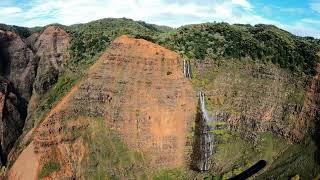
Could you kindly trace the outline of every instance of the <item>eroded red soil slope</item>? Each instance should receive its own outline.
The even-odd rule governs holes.
[[[195,116],[197,103],[196,95],[187,79],[184,78],[182,71],[182,61],[176,53],[144,40],[130,38],[126,36],[121,36],[113,42],[111,46],[90,69],[87,76],[71,90],[67,96],[63,98],[49,114],[38,128],[33,139],[34,146],[33,151],[36,156],[40,168],[54,157],[59,163],[61,167],[59,171],[51,174],[49,178],[64,178],[68,177],[81,178],[81,161],[88,156],[86,146],[82,136],[75,135],[87,128],[90,123],[90,119],[101,118],[105,120],[106,128],[114,129],[131,150],[142,151],[148,161],[149,167],[155,168],[164,167],[177,167],[185,165],[185,148],[187,132]],[[17,160],[10,172],[18,172],[21,161]],[[29,173],[28,179],[33,179],[32,175],[38,173]],[[28,152],[23,151],[19,159]]]

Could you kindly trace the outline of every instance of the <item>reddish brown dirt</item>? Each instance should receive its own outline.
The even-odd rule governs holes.
[[[8,174],[8,179],[11,180],[34,180],[38,179],[38,171],[39,165],[38,158],[37,154],[34,153],[34,145],[32,141],[27,147],[27,148],[23,150],[23,151],[10,170]]]
[[[38,146],[41,140],[37,139],[37,135],[34,140],[37,144],[35,149],[35,147],[33,142],[31,142],[25,150],[21,153],[9,172],[8,178],[11,179],[15,180],[30,179],[38,179],[38,173],[39,169],[40,157],[38,153],[39,149],[43,149]],[[77,86],[74,86],[68,94],[49,112],[48,116],[44,121],[44,122],[48,121],[48,117],[50,117],[55,113],[59,112],[65,105],[70,99],[70,98],[78,88]],[[23,167],[28,166],[28,169]],[[34,130],[35,129],[30,130],[33,132]]]
[[[115,40],[112,45],[89,70],[87,77],[69,92],[48,115],[37,130],[34,138],[35,152],[39,155],[40,168],[53,157],[61,166],[61,171],[52,174],[50,178],[81,178],[81,161],[84,157],[86,150],[82,138],[72,135],[86,128],[93,118],[104,118],[107,126],[117,131],[124,141],[131,149],[143,152],[149,161],[150,167],[156,168],[163,167],[179,167],[185,164],[185,154],[186,134],[195,116],[197,103],[195,94],[189,81],[184,78],[182,71],[182,61],[177,54],[164,48],[144,40],[130,38],[124,35]]]
[[[296,140],[300,140],[303,139],[307,131],[315,122],[317,114],[319,114],[320,110],[319,104],[320,102],[320,93],[319,95],[320,89],[320,64],[318,64],[316,68],[316,74],[311,81],[311,82],[306,92],[305,97],[303,108],[300,114],[300,118],[298,120],[295,124],[295,128],[292,133],[299,139]]]
[[[78,89],[78,87],[76,84],[65,97],[48,113],[47,119],[46,117],[45,121],[56,113],[60,112],[64,107],[70,100],[71,98]]]
[[[110,91],[109,95],[113,98],[106,107],[106,121],[109,127],[118,130],[130,147],[141,150],[151,156],[152,165],[156,166],[171,167],[179,166],[184,164],[184,153],[185,139],[188,126],[192,120],[195,113],[196,101],[194,97],[194,93],[189,82],[183,78],[183,74],[181,68],[181,60],[176,53],[165,49],[159,46],[143,40],[136,40],[123,36],[114,42],[112,51],[108,59],[104,60],[105,65],[100,66],[101,70],[107,67],[114,70],[108,77],[117,81],[110,81],[111,86],[117,93]],[[115,115],[116,110],[121,112]],[[125,57],[122,52],[126,52]],[[126,60],[123,66],[123,60]]]

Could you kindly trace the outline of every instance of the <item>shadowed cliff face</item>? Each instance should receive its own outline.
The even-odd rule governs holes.
[[[27,114],[32,112],[33,108],[30,108],[29,113],[27,109],[30,99],[33,99],[32,105],[36,104],[34,99],[39,98],[46,92],[47,92],[56,81],[59,75],[63,70],[63,64],[66,59],[65,53],[69,43],[69,37],[62,29],[50,26],[39,35],[36,33],[26,40],[21,39],[17,34],[6,31],[0,31],[0,82],[2,86],[2,91],[1,100],[3,105],[0,117],[1,122],[0,123],[1,128],[0,135],[2,160],[2,164],[6,163],[7,156],[12,148],[14,143],[22,132]]]
[[[0,78],[2,102],[0,126],[1,160],[3,165],[5,165],[7,157],[16,140],[21,134],[27,112],[27,105],[32,93],[32,88],[36,73],[37,63],[33,53],[19,36],[11,32],[0,31],[0,69]]]
[[[7,160],[7,156],[12,148],[14,143],[19,136],[21,134],[24,123],[22,120],[21,114],[19,111],[19,107],[20,101],[19,99],[12,91],[10,83],[6,80],[5,80],[0,77],[0,144],[1,142],[0,149],[0,156],[1,160],[0,165],[6,165]]]
[[[1,34],[0,32],[0,55],[1,59],[0,64],[0,76],[4,76],[4,75],[9,73],[9,67],[8,69],[9,63],[8,51],[7,48],[8,44],[7,40],[6,33],[2,32]]]
[[[112,129],[117,133],[129,148],[143,153],[145,161],[151,169],[162,167],[179,167],[185,164],[185,153],[186,135],[195,115],[197,101],[190,83],[184,76],[182,70],[182,61],[177,54],[152,43],[143,40],[133,39],[126,36],[122,36],[115,40],[110,47],[90,69],[86,78],[72,89],[57,105],[48,115],[37,130],[33,139],[34,153],[37,157],[41,170],[49,161],[56,161],[62,168],[49,176],[56,178],[73,177],[78,178],[85,177],[87,171],[98,170],[91,162],[91,146],[97,143],[92,140],[88,142],[85,135],[91,125],[100,119],[104,120],[105,129]],[[14,168],[19,166],[19,157],[10,173],[14,174],[22,169]],[[102,153],[107,150],[100,145],[94,149],[94,153]],[[131,169],[138,169],[137,164],[133,164]],[[121,174],[126,178],[126,174]],[[115,172],[117,168],[113,168]]]
[[[2,66],[0,74],[5,78],[10,81],[13,85],[15,92],[18,96],[23,102],[21,109],[24,109],[32,94],[32,88],[33,84],[36,74],[37,62],[34,57],[33,53],[19,36],[14,33],[10,32],[0,31],[0,36],[1,48],[0,46],[1,64]]]

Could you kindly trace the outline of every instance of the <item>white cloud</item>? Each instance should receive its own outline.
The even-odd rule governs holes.
[[[303,22],[299,22],[293,25],[285,25],[281,27],[296,35],[301,36],[311,36],[316,38],[320,38],[320,31],[318,29],[311,27],[306,26]]]
[[[10,15],[22,12],[22,9],[18,7],[5,7],[1,8],[0,6],[0,15]]]
[[[297,21],[294,23],[289,25],[281,24],[276,24],[277,26],[290,32],[296,35],[301,36],[309,36],[317,38],[320,38],[320,32],[318,28],[317,29],[317,25],[320,25],[320,20],[310,19],[306,18]]]
[[[251,9],[254,7],[246,0],[232,0],[232,3],[240,6],[246,9]]]
[[[113,17],[117,18],[124,17],[130,18],[136,20],[141,20],[152,23],[177,27],[182,25],[194,23],[211,22],[215,21],[220,22],[251,24],[253,25],[258,23],[273,24],[294,32],[299,33],[299,29],[304,32],[315,34],[315,30],[298,25],[290,26],[284,25],[279,22],[268,19],[256,14],[253,5],[247,0],[205,0],[200,2],[193,0],[183,1],[177,0],[173,1],[163,0],[78,0],[32,0],[28,2],[29,9],[22,9],[18,7],[0,7],[0,23],[14,24],[31,27],[34,26],[43,26],[52,23],[58,23],[68,25],[79,23],[83,23],[102,18]],[[315,10],[317,5],[314,5]]]
[[[76,23],[82,23],[101,18],[110,17],[126,17],[138,20],[145,20],[165,14],[173,14],[172,18],[179,16],[188,16],[197,17],[200,19],[207,19],[211,18],[212,20],[223,21],[231,20],[236,18],[234,11],[241,8],[247,10],[251,9],[252,5],[246,0],[215,0],[210,4],[211,6],[200,4],[190,1],[186,3],[177,3],[179,2],[172,3],[161,0],[95,0],[87,1],[89,0],[49,0],[45,1],[41,0],[34,0],[30,2],[33,4],[31,9],[26,10],[22,13],[19,14],[21,19],[25,19],[21,24],[27,26],[43,25],[55,22],[68,25]],[[190,22],[178,22],[173,24],[167,24],[177,26],[188,23]],[[0,21],[6,22],[13,19],[11,18],[7,19],[4,17],[0,17]],[[166,20],[164,18],[161,23],[166,24]],[[19,19],[18,15],[16,18]]]

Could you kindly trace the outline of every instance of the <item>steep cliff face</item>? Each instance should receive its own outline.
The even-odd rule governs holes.
[[[6,101],[7,88],[7,84],[3,82],[1,82],[0,87],[0,118],[1,124],[4,124],[3,121],[4,114]],[[4,152],[2,145],[1,148],[0,154],[1,158],[1,162],[0,165],[4,164],[5,163],[5,159],[3,157],[5,156],[3,150]],[[2,127],[1,129],[3,129]],[[1,134],[3,134],[2,132]]]
[[[28,108],[28,116],[26,124],[26,128],[33,126],[28,120],[33,111],[36,109],[40,99],[57,81],[60,74],[64,72],[64,66],[68,58],[68,49],[70,42],[70,37],[65,31],[58,27],[53,26],[49,26],[41,34],[37,33],[30,36],[27,40],[28,43],[34,51],[35,55],[38,60],[38,64],[36,77],[33,86],[33,93]]]
[[[1,140],[1,160],[3,165],[5,165],[7,157],[14,143],[21,134],[27,112],[27,105],[32,93],[32,87],[36,74],[37,62],[32,52],[21,38],[15,33],[4,31],[0,31],[0,56],[1,60],[0,65],[0,79],[2,99],[1,128],[0,134]]]
[[[64,178],[68,177],[81,178],[99,174],[103,177],[136,177],[144,174],[146,165],[151,169],[163,167],[179,167],[184,165],[186,150],[185,146],[187,133],[195,114],[197,101],[190,83],[184,77],[182,70],[182,61],[177,54],[152,43],[143,40],[133,39],[126,36],[121,36],[112,43],[111,49],[104,53],[100,58],[90,69],[86,78],[72,89],[57,105],[48,115],[37,129],[30,147],[34,146],[33,153],[39,162],[40,176],[43,176],[43,171],[49,163],[59,166],[55,171],[44,175],[52,178]],[[143,153],[143,158],[138,161],[133,153],[126,154],[123,149],[117,150],[120,141],[111,137],[108,128],[120,135],[121,139],[130,149]],[[23,172],[19,167],[21,157],[25,156],[26,151],[22,153],[10,171],[10,176]],[[111,153],[112,149],[116,152],[115,157],[101,158]],[[115,158],[119,158],[119,164],[108,162]],[[105,143],[111,143],[109,147],[104,147]],[[110,140],[106,142],[101,137],[105,137]],[[36,166],[34,162],[30,162],[32,167]],[[101,138],[95,135],[100,133]],[[116,167],[111,168],[109,163]],[[94,124],[102,122],[99,126]],[[140,164],[145,161],[145,165]]]
[[[14,143],[21,133],[24,123],[21,117],[21,115],[19,111],[19,104],[20,102],[17,96],[13,93],[10,85],[8,81],[5,80],[0,77],[0,156],[1,160],[0,165],[5,165],[7,161],[7,156],[9,153]]]
[[[316,74],[312,79],[309,84],[306,90],[304,103],[303,106],[302,110],[300,114],[300,121],[297,122],[296,125],[295,131],[301,131],[301,129],[305,130],[311,127],[312,126],[317,125],[319,120],[320,106],[320,64],[317,64],[316,70]]]
[[[308,127],[300,125],[298,128],[297,123],[302,122],[300,115],[304,106],[304,100],[310,99],[305,92],[306,83],[307,79],[305,77],[295,76],[289,72],[269,63],[269,64],[252,63],[248,61],[243,60],[243,62],[230,62],[226,61],[218,62],[210,61],[206,63],[202,63],[196,64],[196,77],[194,81],[195,86],[205,89],[208,99],[209,106],[214,113],[223,114],[230,129],[241,133],[249,137],[254,138],[255,134],[259,132],[271,132],[277,135],[293,142],[301,140],[306,133]]]
[[[115,81],[110,87],[116,87],[114,92],[111,88],[110,101],[110,105],[114,110],[107,110],[106,115],[107,125],[118,131],[124,138],[128,145],[134,149],[140,149],[148,154],[152,157],[151,165],[158,167],[166,167],[183,165],[184,159],[184,147],[187,128],[192,122],[195,114],[195,109],[197,102],[195,95],[190,83],[184,78],[182,70],[182,61],[177,54],[147,41],[131,39],[125,36],[116,39],[113,43],[112,51],[108,60],[101,69],[112,69],[116,71],[109,77],[106,77],[111,83],[113,78],[119,76],[122,78]],[[117,65],[122,61],[123,65]],[[94,65],[93,69],[98,67]],[[100,76],[96,76],[97,80]]]
[[[223,175],[227,178],[237,174],[236,171],[248,168],[248,163],[254,163],[262,159],[267,161],[268,165],[265,169],[264,177],[289,177],[290,174],[297,173],[302,177],[308,179],[317,176],[317,171],[320,167],[316,158],[315,154],[317,154],[316,148],[318,133],[314,136],[313,141],[310,137],[314,128],[313,126],[319,127],[318,119],[319,111],[319,73],[312,78],[306,77],[299,75],[295,75],[270,63],[258,63],[243,59],[242,62],[229,60],[209,61],[194,63],[194,78],[192,81],[195,87],[203,90],[207,95],[206,101],[211,116],[219,120],[215,123],[216,129],[212,132],[215,137],[215,152],[212,157],[212,168],[209,172],[216,175]],[[304,167],[299,167],[299,163]]]
[[[17,34],[10,32],[0,31],[0,55],[2,60],[1,63],[1,69],[0,75],[12,82],[15,92],[19,97],[22,101],[21,109],[25,108],[32,94],[32,88],[34,80],[36,76],[37,61],[34,57],[33,53],[28,47],[25,43]]]
[[[33,48],[36,52],[36,56],[38,56],[39,60],[38,69],[36,79],[34,85],[34,93],[42,95],[50,89],[52,85],[56,82],[58,77],[60,73],[64,71],[64,66],[66,62],[67,58],[67,50],[69,45],[70,39],[69,35],[65,31],[58,27],[50,26],[45,29],[37,39],[35,43]]]
[[[123,36],[115,40],[110,47],[90,69],[80,82],[76,81],[83,75],[73,77],[75,69],[88,70],[80,67],[96,62],[95,56],[108,46],[112,39],[128,31],[123,21],[118,25],[112,21],[106,24],[102,20],[78,26],[69,26],[74,41],[70,42],[70,37],[63,29],[51,26],[41,32],[33,34],[26,39],[22,39],[13,33],[0,31],[0,78],[4,77],[0,84],[0,121],[1,161],[5,163],[7,154],[24,127],[24,135],[16,151],[8,157],[12,167],[9,173],[9,179],[68,179],[111,178],[120,179],[151,179],[150,174],[156,169],[181,167],[189,165],[192,144],[200,156],[195,157],[203,166],[199,170],[209,170],[207,175],[223,176],[228,179],[262,158],[269,162],[261,177],[289,177],[297,172],[305,179],[310,179],[316,176],[320,168],[320,161],[314,154],[319,154],[319,76],[320,68],[312,81],[304,74],[298,73],[311,70],[316,59],[310,50],[314,43],[304,46],[304,42],[288,52],[292,57],[279,53],[259,59],[265,48],[277,50],[284,45],[280,40],[275,45],[266,43],[261,50],[250,52],[253,60],[247,57],[246,52],[256,45],[249,43],[244,45],[235,32],[239,32],[247,28],[233,29],[222,33],[217,29],[202,25],[203,30],[190,29],[190,36],[184,33],[182,28],[176,36],[163,39],[169,46],[190,58],[206,58],[202,60],[189,59],[183,62],[177,54],[152,43]],[[199,118],[195,117],[197,103],[194,90],[205,92],[206,97],[201,101],[206,105],[211,121],[207,126],[199,127]],[[293,72],[288,69],[300,68],[291,60],[298,55],[311,58],[306,69]],[[67,71],[57,83],[58,78],[65,70],[68,59],[68,51],[72,55],[70,59],[72,72]],[[207,174],[191,172],[191,176],[183,179],[191,179]],[[305,138],[309,130],[314,130],[312,141]],[[197,143],[195,140],[199,134],[205,137]],[[286,68],[280,68],[278,63],[285,63]],[[152,35],[138,28],[139,33]],[[247,37],[249,31],[242,33],[241,37]],[[258,38],[256,44],[259,49],[261,42]],[[225,24],[212,25],[220,27],[225,28]],[[267,62],[271,56],[275,63]],[[74,82],[79,82],[68,92]],[[139,37],[152,39],[148,35]],[[60,102],[56,101],[68,93]],[[232,56],[224,56],[224,51]],[[299,63],[305,61],[298,58]]]
[[[36,33],[30,36],[28,39],[24,40],[14,33],[0,30],[0,81],[3,87],[2,90],[2,98],[3,110],[1,114],[1,133],[2,163],[5,164],[6,159],[14,143],[20,135],[24,126],[27,115],[32,113],[37,104],[39,98],[45,94],[57,80],[58,76],[63,70],[63,65],[67,58],[66,52],[69,42],[69,37],[67,33],[59,28],[50,26],[40,34]],[[29,111],[27,110],[29,103]]]
[[[320,138],[319,140],[320,134],[320,64],[318,64],[316,70],[316,74],[313,78],[306,92],[306,96],[301,114],[300,115],[300,121],[297,123],[295,131],[300,131],[298,130],[309,128],[309,131],[311,131],[313,135],[313,139],[317,148],[315,154],[316,161],[320,164],[320,156],[316,155],[320,153]]]

